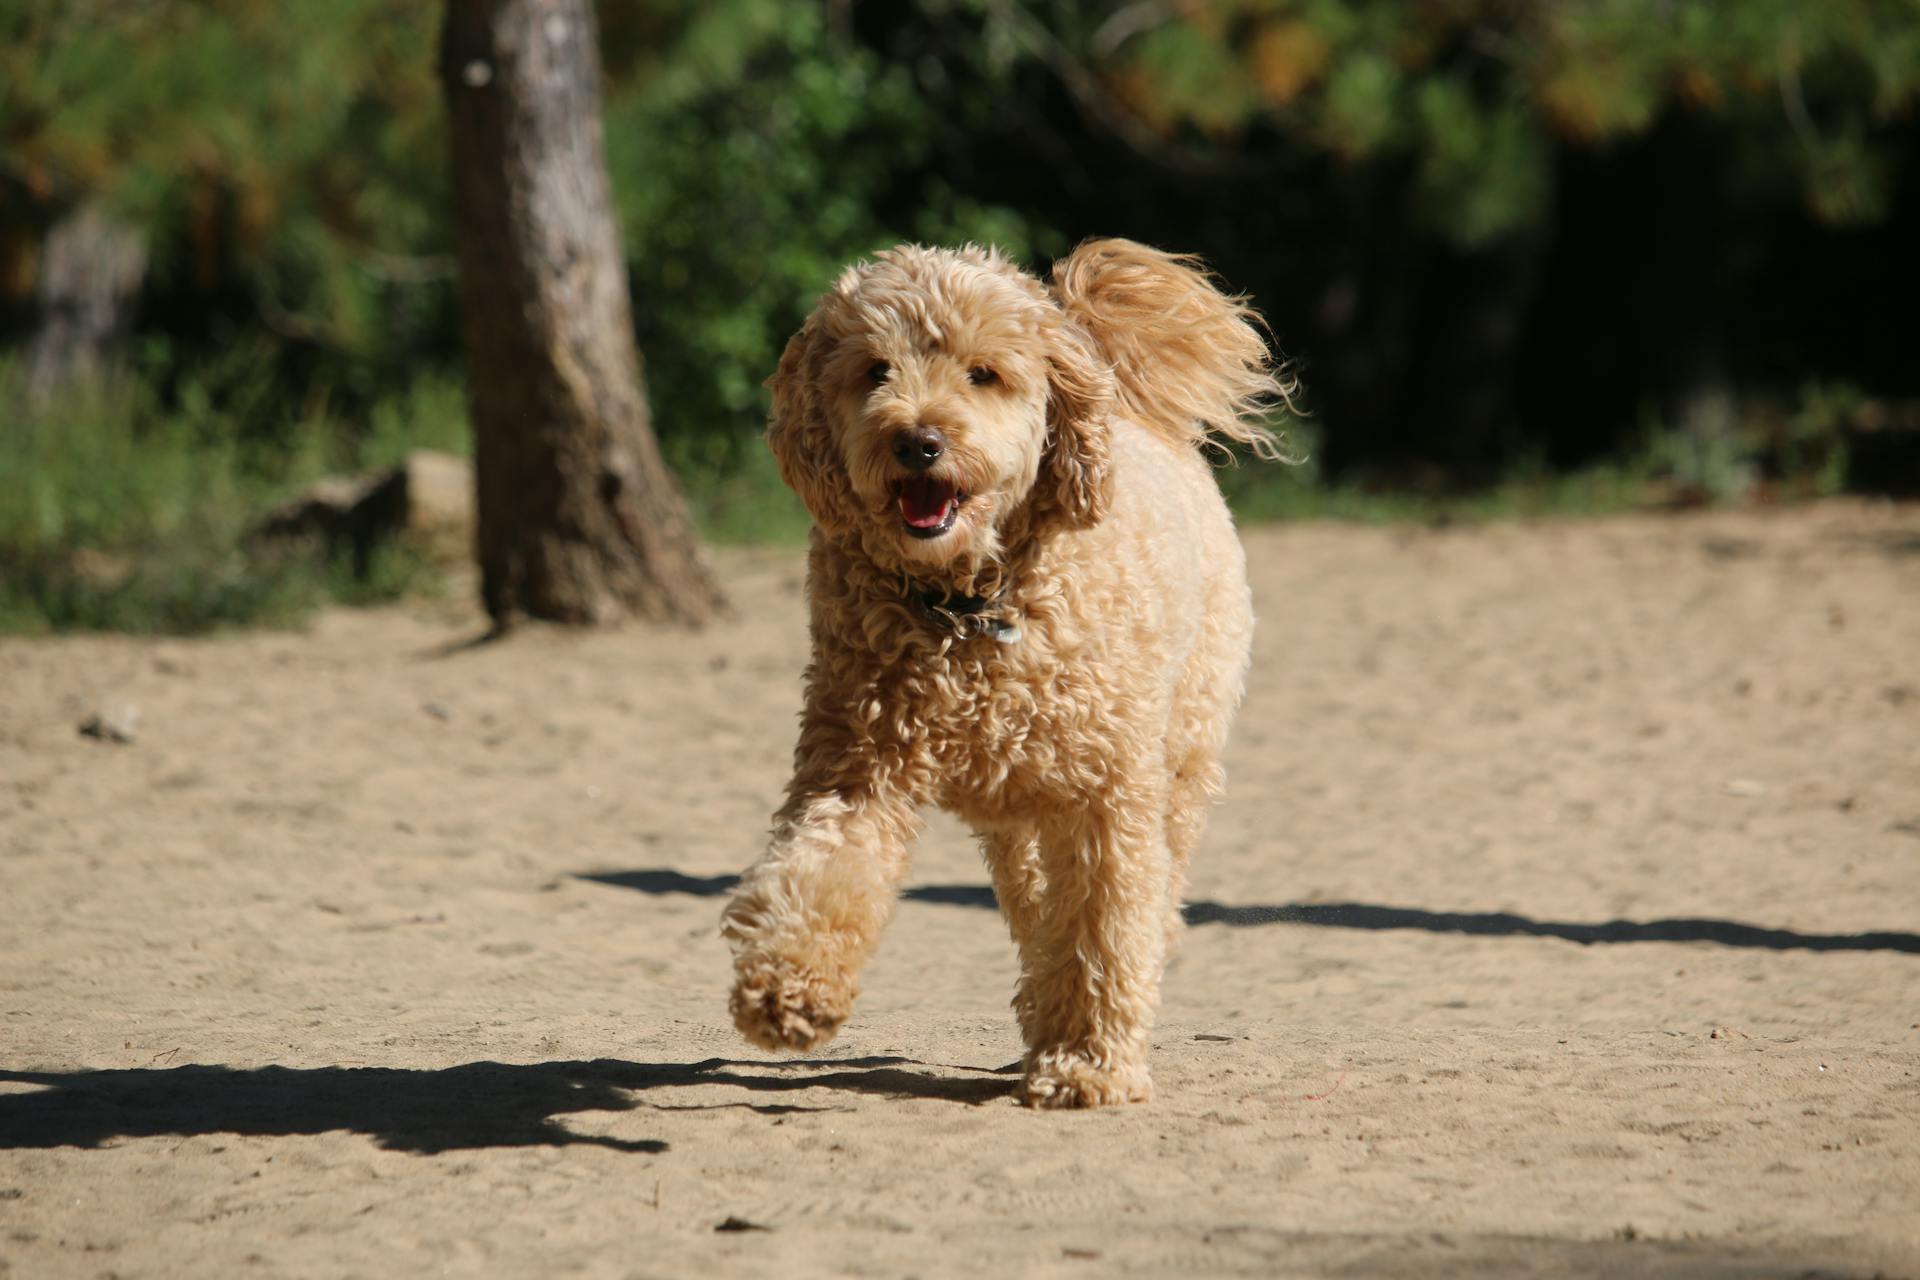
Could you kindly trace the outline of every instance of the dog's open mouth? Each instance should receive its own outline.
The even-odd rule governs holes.
[[[896,493],[900,513],[908,534],[923,539],[936,537],[949,531],[956,521],[959,508],[968,500],[969,494],[948,480],[925,475],[906,478],[896,484]]]

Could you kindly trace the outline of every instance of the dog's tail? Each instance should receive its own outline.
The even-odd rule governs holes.
[[[1196,257],[1169,254],[1123,238],[1086,241],[1053,267],[1053,288],[1065,313],[1090,333],[1114,368],[1121,408],[1139,423],[1195,447],[1232,441],[1269,460],[1285,456],[1280,442],[1265,421],[1277,407],[1291,407],[1296,384],[1283,367],[1276,365],[1263,335],[1264,323],[1243,297],[1222,293]]]

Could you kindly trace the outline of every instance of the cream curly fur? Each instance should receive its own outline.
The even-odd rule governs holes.
[[[1216,289],[1193,261],[1122,240],[1090,241],[1056,266],[1050,289],[987,249],[897,248],[846,271],[788,345],[774,377],[769,441],[785,477],[813,514],[807,586],[813,647],[793,779],[764,856],[745,874],[722,919],[737,964],[732,1016],[752,1042],[795,1051],[824,1043],[850,1014],[860,973],[891,913],[923,804],[942,805],[976,828],[1022,965],[1015,1007],[1027,1047],[1022,1097],[1036,1106],[1097,1106],[1150,1098],[1147,1047],[1163,967],[1178,932],[1186,867],[1224,780],[1219,758],[1242,691],[1253,621],[1242,550],[1201,448],[1217,438],[1275,452],[1258,415],[1286,394],[1248,307]],[[961,498],[948,531],[913,537],[899,488],[909,473],[894,456],[902,431],[935,428],[946,446],[929,474]],[[994,627],[928,610],[926,592],[983,600]]]

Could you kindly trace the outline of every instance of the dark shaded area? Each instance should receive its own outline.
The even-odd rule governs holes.
[[[942,905],[974,907],[998,911],[998,905],[996,897],[992,889],[986,886],[954,885],[921,885],[906,890],[903,896],[906,900]]]
[[[426,1153],[490,1147],[594,1145],[632,1153],[664,1153],[666,1142],[578,1134],[559,1124],[556,1117],[575,1112],[682,1108],[652,1100],[658,1090],[717,1084],[760,1094],[784,1094],[819,1088],[892,1098],[925,1098],[976,1105],[1011,1095],[1015,1081],[985,1068],[932,1068],[907,1058],[880,1056],[854,1059],[742,1063],[718,1058],[688,1063],[635,1063],[608,1059],[519,1065],[480,1062],[442,1069],[181,1066],[174,1068],[60,1072],[0,1070],[0,1081],[46,1086],[37,1092],[0,1094],[0,1149],[100,1146],[111,1139],[225,1133],[255,1136],[314,1135],[338,1130],[366,1134],[385,1149]],[[740,1102],[706,1106],[737,1106],[771,1115],[824,1108]],[[741,1073],[740,1066],[772,1074]]]
[[[1902,499],[1920,499],[1920,423],[1909,421],[1902,428],[1850,432],[1844,484],[1849,491]]]
[[[738,875],[692,876],[669,869],[643,869],[634,871],[582,874],[580,879],[639,891],[654,896],[678,894],[701,897],[718,897],[730,893],[740,881]],[[902,894],[904,900],[944,905],[974,907],[997,910],[997,902],[990,887],[967,885],[930,885],[910,888]]]
[[[642,869],[633,871],[579,874],[577,878],[586,881],[631,889],[654,896],[662,896],[676,894],[700,897],[719,897],[731,892],[741,879],[738,875],[693,876],[668,869]]]
[[[1462,913],[1347,903],[1232,906],[1204,900],[1186,903],[1184,914],[1188,925],[1222,924],[1233,928],[1285,924],[1368,930],[1404,929],[1485,936],[1522,936],[1555,938],[1578,943],[1707,942],[1730,947],[1817,951],[1892,951],[1920,955],[1920,934],[1882,930],[1855,934],[1811,934],[1707,918],[1679,918],[1644,921],[1615,920],[1596,924],[1538,921],[1510,913]],[[635,871],[583,874],[579,879],[660,895],[722,896],[738,885],[738,875],[691,876],[669,869],[644,869]],[[985,886],[948,884],[911,887],[902,894],[905,900],[944,905],[998,909],[992,890]]]
[[[1615,920],[1596,924],[1538,921],[1510,913],[1462,913],[1344,903],[1238,907],[1195,901],[1186,906],[1186,921],[1195,925],[1219,923],[1239,927],[1280,923],[1367,930],[1413,929],[1437,933],[1556,938],[1581,944],[1663,942],[1708,942],[1731,947],[1825,952],[1882,950],[1920,954],[1920,934],[1886,931],[1851,934],[1808,934],[1714,919],[1679,918],[1645,921]]]
[[[1210,1269],[1233,1274],[1306,1275],[1343,1278],[1419,1276],[1424,1280],[1534,1280],[1538,1277],[1594,1278],[1634,1277],[1646,1280],[1833,1280],[1869,1273],[1806,1257],[1785,1257],[1722,1240],[1652,1240],[1641,1238],[1631,1226],[1620,1227],[1610,1239],[1577,1239],[1432,1231],[1397,1233],[1343,1233],[1290,1231],[1249,1224],[1221,1224],[1204,1234],[1202,1242],[1223,1257]]]

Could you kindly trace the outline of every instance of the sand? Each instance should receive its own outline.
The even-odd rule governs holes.
[[[308,631],[160,641],[91,637],[0,641],[0,1271],[13,1276],[702,1275],[1920,1276],[1920,509],[1841,503],[1791,510],[1440,529],[1292,525],[1247,531],[1261,621],[1250,697],[1230,751],[1231,789],[1193,872],[1193,925],[1164,989],[1152,1105],[1090,1114],[1029,1113],[1014,1102],[1013,954],[966,833],[935,825],[852,1020],[828,1051],[794,1062],[746,1048],[725,1017],[728,959],[714,927],[729,877],[753,858],[785,777],[805,647],[797,555],[733,553],[721,562],[739,617],[706,633],[525,631],[486,647],[463,600],[323,615]],[[131,745],[77,734],[88,714],[127,703],[141,714]]]

